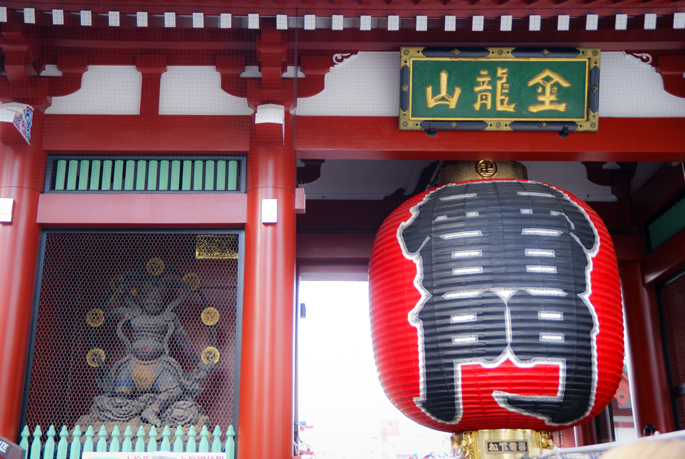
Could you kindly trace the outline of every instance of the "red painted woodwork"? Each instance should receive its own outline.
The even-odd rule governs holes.
[[[678,273],[685,268],[685,230],[682,230],[644,257],[641,263],[642,279],[645,285],[653,285],[667,280]]]
[[[0,225],[0,252],[2,259],[0,266],[0,392],[3,402],[3,408],[0,412],[0,435],[12,439],[17,438],[32,313],[40,234],[40,229],[35,220],[39,195],[43,187],[46,162],[46,156],[41,147],[43,115],[35,111],[34,116],[31,145],[0,146],[0,197],[15,199],[14,219],[12,223]]]
[[[539,161],[639,161],[648,157],[650,161],[682,161],[685,157],[682,147],[685,143],[684,123],[682,118],[600,118],[598,131],[593,133],[573,132],[564,140],[554,132],[531,132],[439,131],[435,137],[428,137],[424,131],[397,131],[397,117],[307,117],[299,116],[296,123],[295,146],[299,159],[386,159],[479,160],[485,155],[494,160]]]
[[[513,14],[517,16],[532,14],[540,14],[554,16],[558,14],[569,14],[575,16],[607,10],[612,14],[621,13],[636,15],[652,12],[664,14],[678,10],[683,5],[682,0],[676,0],[672,2],[654,1],[647,5],[638,3],[607,0],[584,1],[536,0],[511,1],[495,0],[420,0],[363,0],[353,3],[336,0],[278,0],[276,7],[272,1],[262,0],[235,0],[226,5],[226,0],[206,0],[200,4],[175,4],[167,5],[150,3],[145,0],[133,0],[124,4],[91,0],[84,0],[71,7],[60,2],[50,1],[43,2],[36,8],[40,11],[48,12],[55,8],[65,10],[65,24],[69,25],[78,21],[78,17],[74,18],[67,13],[84,9],[103,14],[114,8],[122,13],[121,26],[135,25],[135,16],[131,18],[124,15],[134,15],[138,11],[145,11],[155,15],[161,15],[170,10],[180,15],[189,15],[200,10],[206,14],[218,14],[226,11],[235,14],[259,13],[266,15],[274,14],[274,9],[283,14],[315,14],[322,16],[333,14],[344,14],[349,17],[357,17],[363,14],[378,16],[397,14],[403,17],[412,17],[419,14],[454,14],[461,18],[479,14],[491,17],[503,14]],[[28,7],[37,7],[33,2],[13,1],[10,9],[19,10]],[[36,23],[51,23],[52,18],[50,14],[37,15]],[[93,20],[95,26],[106,24],[106,17],[99,21]],[[11,20],[15,14],[9,14]]]
[[[599,443],[597,432],[594,419],[590,421],[585,423],[574,427],[575,446],[580,446],[593,445]]]
[[[664,89],[671,94],[680,97],[685,97],[685,55],[662,55],[657,57],[657,70],[663,78]]]
[[[142,75],[141,99],[140,106],[140,114],[149,115],[155,115],[159,114],[159,105],[161,76],[167,69],[166,60],[166,56],[162,54],[160,55],[138,55],[136,58],[136,68]]]
[[[246,217],[246,194],[199,193],[191,194],[158,194],[152,193],[130,194],[83,194],[49,193],[41,195],[38,202],[37,223],[43,227],[68,227],[72,228],[87,227],[233,227],[245,225]]]
[[[368,277],[368,266],[374,235],[369,233],[356,234],[352,233],[297,233],[297,265],[301,280],[349,280],[366,281]]]
[[[675,164],[665,164],[646,182],[631,196],[631,211],[634,220],[638,223],[644,223],[655,215],[685,190],[685,172],[682,164],[677,163]]]
[[[195,152],[246,152],[249,148],[249,136],[250,116],[146,115],[46,115],[45,138],[44,146],[47,151],[89,152],[116,151],[157,152],[161,154],[172,151]],[[65,132],[71,133],[66,137]]]
[[[640,261],[645,256],[646,250],[645,237],[641,234],[636,234],[632,235],[628,234],[612,234],[612,239],[616,254],[617,259],[620,263],[630,261]]]
[[[633,413],[637,432],[640,437],[645,426],[651,423],[662,433],[675,430],[663,347],[654,287],[643,285],[643,275],[638,262],[621,264],[620,269],[623,290],[628,356],[632,363],[629,367],[633,406]]]
[[[251,146],[248,158],[247,193],[247,221],[245,227],[244,292],[239,406],[238,459],[260,458],[267,459],[282,459],[293,455],[293,339],[295,264],[295,163],[291,135],[292,116],[286,113],[284,145],[261,146],[256,129],[252,129]],[[278,199],[278,223],[264,225],[260,220],[262,199]]]
[[[652,161],[679,161],[685,159],[682,149],[685,139],[682,118],[606,118],[600,120],[600,130],[595,133],[572,133],[564,140],[554,132],[515,132],[441,131],[433,139],[420,131],[397,132],[397,117],[301,117],[297,118],[294,138],[298,159],[353,159],[468,160],[481,159],[485,152],[494,160],[575,161],[643,161],[646,155]],[[132,115],[46,115],[45,150],[52,151],[87,152],[100,151],[213,151],[240,152],[249,150],[248,128],[251,118],[247,116]],[[75,134],[64,136],[63,131]],[[626,132],[636,133],[629,137]]]
[[[62,77],[38,77],[38,73],[44,66],[40,61],[40,45],[33,42],[24,28],[21,24],[4,24],[0,37],[0,48],[4,54],[5,78],[0,78],[0,102],[20,102],[30,104],[36,109],[43,111],[50,105],[52,97],[68,95],[80,89],[82,76],[87,69],[87,57],[83,55],[63,55],[55,56],[55,63],[62,72]]]

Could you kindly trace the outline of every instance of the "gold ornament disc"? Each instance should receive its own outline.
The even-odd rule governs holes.
[[[211,362],[216,363],[220,360],[220,352],[216,348],[212,347],[206,347],[201,353],[201,358],[202,362],[206,364]]]
[[[497,172],[497,166],[495,162],[490,160],[480,160],[476,165],[476,173],[480,176],[484,178],[489,178],[494,176]]]
[[[146,265],[146,269],[148,273],[154,276],[159,276],[164,270],[165,266],[163,261],[159,258],[153,258],[148,261]]]
[[[119,275],[115,276],[113,276],[110,280],[110,286],[113,291],[118,291],[121,285],[124,281],[124,277]]]
[[[99,363],[104,363],[106,358],[105,352],[101,349],[97,348],[93,348],[87,353],[86,360],[89,366],[96,368],[101,364]]]
[[[208,326],[214,325],[219,322],[220,316],[218,310],[212,307],[206,307],[201,314],[201,319],[204,324]]]
[[[98,308],[95,308],[88,311],[86,315],[86,322],[92,327],[98,327],[102,325],[105,321],[104,314],[102,310]]]
[[[194,273],[187,273],[182,279],[183,282],[187,283],[190,287],[192,291],[196,291],[199,288],[200,284],[200,279],[198,275]]]

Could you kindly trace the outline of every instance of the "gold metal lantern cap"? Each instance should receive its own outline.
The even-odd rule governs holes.
[[[440,171],[438,178],[439,184],[441,185],[472,180],[495,179],[520,179],[527,180],[527,168],[522,163],[511,161],[499,161],[497,162],[487,159],[476,161],[461,161],[448,165]]]

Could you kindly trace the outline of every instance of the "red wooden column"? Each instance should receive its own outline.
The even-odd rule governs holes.
[[[244,289],[238,435],[238,459],[288,459],[292,458],[293,438],[293,335],[296,227],[295,218],[295,162],[290,135],[292,118],[286,111],[285,140],[282,124],[253,124],[247,171],[247,218],[245,233]],[[262,223],[262,207],[265,199],[277,199],[277,223]]]
[[[12,198],[14,202],[13,222],[0,224],[0,395],[2,402],[0,413],[0,435],[12,439],[17,438],[27,354],[31,323],[40,235],[40,229],[36,222],[38,199],[44,187],[46,156],[42,149],[43,114],[35,111],[33,123],[31,145],[26,145],[11,123],[0,123],[0,198]]]
[[[594,418],[593,419],[583,424],[577,426],[573,428],[575,446],[582,446],[593,445],[599,443],[596,430]]]
[[[669,432],[675,429],[664,355],[655,291],[652,287],[643,285],[641,268],[638,262],[622,264],[620,268],[625,308],[625,318],[630,364],[631,397],[633,401],[635,425],[639,436],[642,436],[643,429],[648,424],[652,424],[662,433]]]

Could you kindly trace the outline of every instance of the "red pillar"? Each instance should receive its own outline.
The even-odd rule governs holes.
[[[574,436],[575,446],[582,446],[593,445],[599,443],[595,423],[594,418],[589,421],[583,424],[577,426],[573,428]]]
[[[40,234],[40,229],[36,222],[38,199],[44,187],[46,156],[41,148],[43,115],[36,111],[34,116],[31,145],[27,145],[18,135],[10,123],[2,123],[0,138],[3,143],[0,147],[0,198],[14,198],[14,213],[12,223],[0,223],[0,396],[2,403],[0,414],[0,435],[12,439],[16,439],[18,431],[27,354],[31,323]]]
[[[641,436],[645,426],[651,423],[662,433],[669,432],[675,429],[662,340],[661,330],[654,288],[643,284],[639,262],[624,263],[620,268],[625,308],[625,319],[628,342],[628,355],[631,363],[629,367],[630,373],[631,398],[633,402],[633,414],[638,435]]]
[[[239,459],[283,459],[292,457],[293,436],[293,338],[295,263],[295,162],[290,135],[291,116],[286,113],[285,140],[281,124],[253,125],[247,172],[247,220],[245,228],[245,253],[242,340],[237,451]],[[278,223],[261,223],[262,199],[277,199]]]

